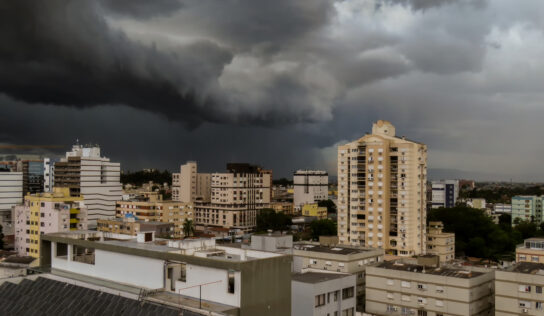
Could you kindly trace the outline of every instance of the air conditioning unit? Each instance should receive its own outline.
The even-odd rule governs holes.
[[[528,313],[528,309],[527,308],[523,308],[522,311],[524,313]]]
[[[393,311],[398,311],[398,307],[396,305],[394,308],[393,306]]]

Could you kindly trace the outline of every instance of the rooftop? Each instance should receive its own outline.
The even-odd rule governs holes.
[[[336,246],[332,247],[310,244],[303,243],[299,244],[294,244],[292,249],[298,250],[316,252],[334,254],[345,255],[358,254],[365,253],[377,250],[373,248],[354,248],[342,246]]]
[[[328,281],[343,278],[349,276],[349,274],[326,273],[310,272],[306,272],[308,273],[300,273],[292,274],[292,281],[296,281],[298,282],[314,284]]]
[[[405,263],[401,263],[394,261],[385,261],[375,266],[380,268],[396,270],[409,272],[418,273],[430,274],[440,276],[468,279],[480,276],[486,273],[475,271],[471,271],[458,268],[457,267],[443,266],[437,268],[431,267],[426,267],[421,265]]]
[[[521,262],[511,267],[510,271],[513,272],[521,273],[526,274],[537,274],[544,275],[544,264],[542,263],[525,262]]]

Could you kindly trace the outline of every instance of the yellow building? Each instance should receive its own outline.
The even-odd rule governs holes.
[[[14,207],[15,249],[21,256],[30,256],[39,258],[40,240],[40,236],[44,234],[81,229],[88,229],[87,208],[84,204],[84,198],[81,196],[71,196],[69,188],[60,188],[56,187],[52,193],[42,193],[25,196],[23,205]]]
[[[302,215],[305,216],[312,217],[316,217],[319,219],[323,219],[327,218],[327,208],[325,207],[319,207],[317,203],[312,203],[314,204],[305,204],[302,209]]]
[[[438,221],[436,222],[430,222],[429,224],[427,238],[428,236],[427,245],[427,254],[439,256],[441,262],[447,262],[455,259],[455,234],[443,232],[444,227],[442,222]]]
[[[516,248],[516,262],[527,262],[540,263],[544,263],[544,238],[533,238],[525,239],[523,244],[518,245]]]
[[[163,201],[161,198],[150,195],[146,197],[133,199],[128,201],[118,201],[116,204],[116,218],[124,218],[129,214],[135,217],[139,220],[146,221],[156,221],[174,224],[174,237],[181,237],[183,234],[183,224],[186,219],[194,221],[194,211],[192,203],[188,203],[173,201]]]

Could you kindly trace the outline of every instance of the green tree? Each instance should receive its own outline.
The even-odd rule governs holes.
[[[337,224],[333,221],[329,219],[323,219],[314,221],[310,224],[310,228],[312,233],[312,238],[317,240],[320,236],[330,236],[337,235]]]
[[[509,225],[498,225],[493,223],[492,219],[481,210],[462,205],[451,208],[443,208],[432,210],[428,213],[428,221],[442,221],[447,232],[454,232],[456,241],[456,253],[459,255],[464,255],[489,259],[493,260],[497,260],[503,256],[511,254],[515,249],[515,245],[520,242],[521,233],[513,231]]]
[[[522,220],[518,222],[514,228],[514,230],[520,233],[522,239],[525,239],[533,237],[537,235],[537,232],[538,228],[536,224],[530,221],[524,221]]]
[[[185,219],[182,229],[184,234],[184,238],[191,237],[189,236],[194,235],[195,231],[195,229],[193,221],[188,219]]]
[[[332,200],[328,199],[329,200],[324,200],[318,201],[318,206],[321,207],[327,207],[327,214],[335,214],[337,213],[337,209],[336,205]]]
[[[266,208],[258,211],[256,222],[257,222],[256,231],[261,232],[268,231],[266,230],[283,231],[288,230],[292,223],[291,217],[290,217],[282,212],[276,212],[274,209]]]

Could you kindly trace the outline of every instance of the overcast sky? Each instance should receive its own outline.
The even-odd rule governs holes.
[[[229,161],[256,163],[275,170],[276,176],[288,176],[298,168],[320,168],[336,174],[336,145],[355,139],[370,131],[372,122],[384,118],[397,126],[397,133],[428,144],[431,173],[443,168],[462,176],[473,174],[475,178],[496,178],[544,182],[544,2],[540,0],[297,0],[220,0],[105,0],[87,1],[65,0],[21,0],[0,2],[0,144],[61,144],[65,152],[75,140],[100,144],[106,155],[122,163],[123,169],[155,168],[175,170],[187,160],[197,160],[201,171],[222,171]]]

